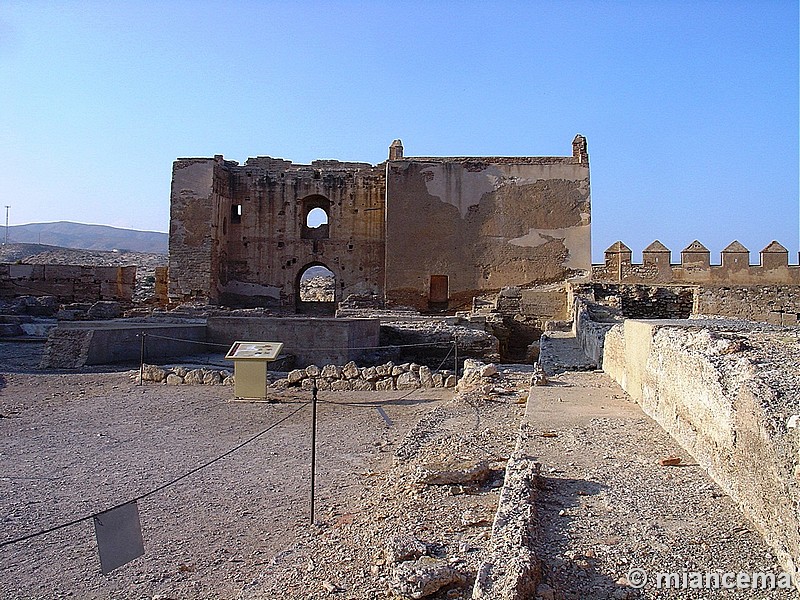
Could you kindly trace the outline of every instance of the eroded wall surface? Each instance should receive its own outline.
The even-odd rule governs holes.
[[[797,579],[800,556],[800,526],[797,508],[800,497],[800,433],[792,420],[800,399],[800,377],[795,360],[800,342],[796,329],[771,329],[753,323],[744,331],[722,321],[699,328],[695,320],[668,324],[629,320],[604,332],[603,369],[621,385],[641,407],[681,444],[738,504],[746,516],[759,528],[785,568]]]
[[[136,276],[136,266],[121,267],[53,264],[0,264],[0,297],[8,298],[27,295],[34,296],[55,296],[59,302],[94,302],[100,300],[131,302]]]
[[[175,162],[173,173],[170,245],[170,297],[174,300],[204,299],[211,302],[238,305],[295,307],[299,300],[300,275],[310,266],[323,266],[333,272],[336,282],[336,301],[353,294],[367,295],[382,294],[384,254],[384,169],[364,163],[349,163],[337,161],[315,161],[310,165],[298,165],[286,160],[264,157],[250,158],[243,166],[218,156],[213,159],[181,159]],[[308,215],[315,207],[327,214],[327,224],[309,228]]]
[[[405,158],[389,161],[387,166],[386,259],[386,297],[388,303],[426,309],[436,302],[454,308],[467,306],[475,294],[481,291],[562,281],[573,274],[591,271],[589,168],[584,139],[578,136],[573,157],[467,158]]]

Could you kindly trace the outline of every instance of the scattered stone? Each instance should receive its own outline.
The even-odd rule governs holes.
[[[427,546],[412,535],[408,534],[399,534],[391,538],[387,543],[385,547],[384,553],[386,560],[389,564],[395,564],[403,561],[414,560],[426,554],[427,554]]]
[[[320,374],[323,378],[333,379],[337,379],[341,378],[342,374],[342,368],[338,366],[334,365],[325,365]]]
[[[310,365],[305,368],[305,372],[308,377],[317,378],[320,374],[320,368],[316,365],[311,364],[313,365]]]
[[[427,557],[423,557],[417,561],[400,563],[394,567],[390,587],[392,591],[408,598],[419,599],[433,594],[442,588],[452,585],[463,585],[466,581],[466,576],[447,562]]]
[[[219,371],[212,370],[208,370],[203,373],[202,383],[205,385],[217,385],[221,383],[222,379]]]
[[[352,391],[374,391],[374,384],[369,381],[362,379],[357,379],[352,381]]]
[[[300,382],[306,378],[306,374],[305,370],[296,369],[289,372],[287,378],[290,384],[296,384]]]
[[[663,458],[658,461],[661,466],[676,466],[681,464],[682,460],[681,456],[671,456],[669,457]]]
[[[434,383],[433,376],[429,367],[425,366],[420,366],[418,372],[420,380],[421,386],[425,388],[434,388]]]
[[[163,382],[167,376],[167,372],[163,369],[157,366],[151,365],[144,365],[142,371],[142,377],[144,381],[151,381],[159,383]]]
[[[184,383],[184,381],[182,377],[175,373],[171,373],[167,375],[166,380],[166,385],[180,385]]]
[[[416,482],[431,485],[449,485],[482,484],[489,478],[491,471],[486,461],[480,461],[476,463],[470,462],[453,463],[448,465],[431,465],[418,467],[415,478]]]
[[[379,391],[388,391],[394,389],[394,382],[393,378],[389,377],[382,379],[378,380],[375,384],[375,389]]]
[[[344,365],[342,372],[343,376],[348,379],[354,379],[359,377],[360,371],[355,362],[351,361]]]
[[[331,390],[336,391],[351,391],[352,387],[350,381],[343,379],[338,380],[334,380],[331,384]]]
[[[416,389],[420,387],[420,381],[412,371],[407,371],[402,373],[397,377],[396,386],[397,390],[409,390]]]
[[[480,377],[487,378],[492,377],[498,374],[498,370],[495,364],[491,363],[481,368],[480,373]]]
[[[184,383],[191,385],[197,385],[203,383],[203,373],[201,369],[193,369],[188,371],[184,377]]]

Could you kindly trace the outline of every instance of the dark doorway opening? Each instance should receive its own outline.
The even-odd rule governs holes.
[[[447,310],[449,302],[449,279],[447,275],[430,275],[429,302],[429,309],[434,310]]]

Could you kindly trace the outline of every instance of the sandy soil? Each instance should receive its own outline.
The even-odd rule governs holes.
[[[0,549],[3,598],[141,598],[164,594],[184,598],[232,598],[261,574],[263,566],[297,540],[298,531],[309,530],[310,409],[302,396],[284,396],[280,404],[229,403],[230,387],[133,386],[127,373],[41,375],[5,374],[0,392],[0,493],[2,497],[2,539],[6,540],[93,513],[142,494],[220,454],[302,407],[300,412],[238,452],[139,503],[147,555],[106,576],[100,574],[91,521]],[[391,429],[373,405],[353,393],[339,399],[349,404],[323,404],[319,406],[317,505],[322,516],[342,512],[363,487],[366,476],[387,459],[379,449],[390,437],[397,437],[440,401],[445,392],[421,394],[396,402],[384,397],[382,407],[393,423]]]

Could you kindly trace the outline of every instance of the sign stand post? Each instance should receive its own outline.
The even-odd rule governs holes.
[[[224,358],[234,361],[234,378],[235,382],[234,395],[237,399],[266,399],[268,382],[268,363],[276,359],[283,348],[283,342],[265,342],[235,341]]]

